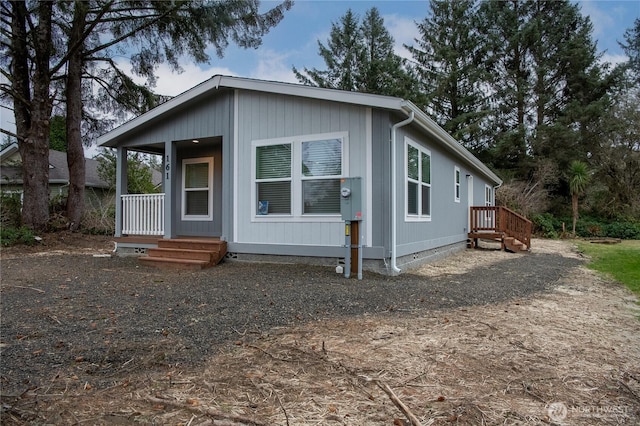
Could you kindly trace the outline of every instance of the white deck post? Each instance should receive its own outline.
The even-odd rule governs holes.
[[[115,237],[122,237],[123,221],[123,208],[122,195],[127,194],[127,188],[128,184],[127,177],[127,160],[128,152],[125,147],[117,147],[116,164],[116,198]]]
[[[174,143],[168,140],[165,144],[165,151],[163,161],[163,180],[165,197],[164,195],[164,238],[169,239],[175,237],[173,226],[173,208],[176,201],[176,194],[173,193],[176,189],[176,185],[174,184],[176,152]]]

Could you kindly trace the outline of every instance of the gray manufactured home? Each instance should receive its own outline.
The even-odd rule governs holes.
[[[226,242],[226,257],[240,260],[297,261],[337,266],[345,256],[345,224],[340,211],[341,183],[345,178],[360,177],[362,211],[358,225],[364,268],[393,275],[444,254],[466,247],[472,219],[471,206],[493,206],[495,188],[503,182],[497,176],[412,103],[398,98],[218,75],[100,137],[99,145],[118,149],[116,234],[119,252],[147,253],[165,240],[210,239]],[[163,194],[126,194],[126,158],[129,150],[163,155]]]

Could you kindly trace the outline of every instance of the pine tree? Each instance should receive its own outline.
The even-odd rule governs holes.
[[[319,87],[403,97],[407,97],[413,93],[411,80],[403,67],[401,58],[393,52],[394,40],[384,25],[384,20],[380,15],[378,9],[374,7],[367,11],[362,23],[350,8],[338,23],[333,23],[329,39],[326,46],[319,41],[319,54],[327,65],[325,70],[303,68],[303,73],[293,66],[293,71],[300,83]]]
[[[332,23],[329,39],[326,46],[318,40],[319,54],[327,65],[327,70],[308,69],[304,67],[304,74],[293,67],[293,72],[301,83],[319,87],[351,91],[358,90],[358,62],[362,49],[362,43],[359,31],[359,18],[349,8],[345,15],[341,17],[338,23]]]
[[[468,148],[477,153],[484,149],[484,140],[482,136],[482,121],[487,111],[487,98],[482,84],[484,72],[482,64],[485,56],[483,42],[477,29],[476,3],[472,0],[431,0],[430,5],[431,14],[417,25],[421,38],[415,40],[416,46],[407,46],[413,57],[412,68],[425,99],[418,100],[421,108],[430,113],[443,128]]]

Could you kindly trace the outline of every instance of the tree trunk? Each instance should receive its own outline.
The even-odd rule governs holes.
[[[572,235],[575,239],[576,233],[576,225],[579,214],[578,209],[578,195],[576,194],[572,194],[572,210],[573,214]]]
[[[66,82],[66,112],[67,158],[69,174],[69,187],[67,201],[67,215],[70,230],[75,231],[80,227],[85,205],[85,161],[81,129],[82,113],[83,107],[82,102],[83,44],[83,34],[86,17],[86,5],[82,2],[75,2],[74,19],[68,41],[68,47],[70,54]],[[73,49],[74,45],[79,47]]]
[[[50,85],[49,64],[52,49],[51,30],[52,2],[40,2],[38,12],[38,25],[33,31],[33,40],[35,55],[33,75],[33,88],[30,84],[29,51],[26,21],[28,14],[26,3],[18,1],[10,3],[13,9],[11,49],[13,58],[12,70],[13,86],[17,95],[13,97],[19,150],[23,166],[23,186],[24,194],[22,210],[22,224],[37,230],[46,228],[49,217],[49,135],[52,100],[49,90]]]

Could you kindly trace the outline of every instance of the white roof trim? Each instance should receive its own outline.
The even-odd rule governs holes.
[[[407,114],[413,111],[415,115],[415,122],[417,123],[430,134],[434,136],[437,140],[449,148],[460,157],[464,158],[467,162],[480,171],[487,177],[502,186],[503,181],[499,177],[448,133],[419,108],[410,101],[403,101],[402,109]]]

